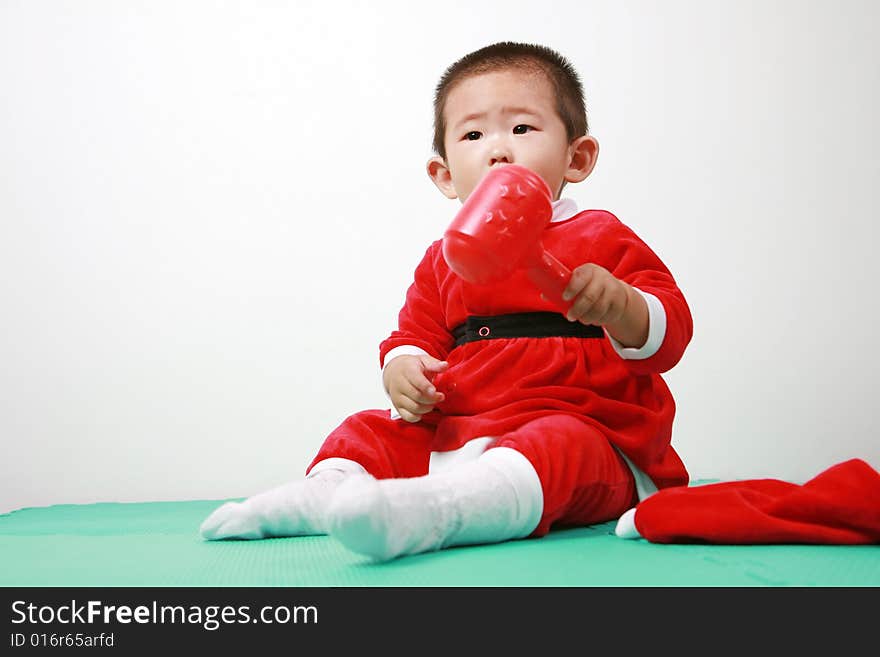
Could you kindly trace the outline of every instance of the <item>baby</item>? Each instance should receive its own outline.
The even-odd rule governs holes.
[[[471,52],[448,68],[437,86],[434,102],[434,156],[427,162],[427,174],[446,197],[464,202],[490,168],[516,163],[540,175],[552,191],[553,217],[542,237],[543,247],[573,271],[562,298],[570,305],[562,315],[522,271],[497,284],[472,285],[452,272],[443,257],[440,239],[431,244],[417,268],[394,332],[379,345],[383,379],[393,409],[361,411],[349,417],[325,439],[302,479],[215,510],[201,525],[202,537],[212,539],[329,534],[354,551],[381,560],[458,545],[489,543],[545,535],[552,527],[589,525],[614,519],[660,488],[687,484],[689,474],[670,443],[675,405],[661,374],[678,363],[693,333],[688,305],[665,264],[634,232],[605,210],[579,210],[571,199],[559,197],[566,184],[585,181],[595,166],[599,144],[588,132],[582,85],[572,65],[558,53],[541,45],[502,42]]]

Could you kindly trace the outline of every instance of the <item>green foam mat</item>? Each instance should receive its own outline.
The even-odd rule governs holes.
[[[583,528],[552,531],[547,537],[490,545],[459,547],[378,564],[354,553],[327,536],[283,538],[254,541],[204,542],[198,535],[199,524],[224,500],[139,503],[108,503],[27,508],[0,516],[0,555],[5,566],[0,572],[1,586],[301,586],[305,587],[500,586],[880,586],[880,546],[759,545],[755,546],[702,545],[657,545],[643,540],[629,541],[614,536],[614,522]]]

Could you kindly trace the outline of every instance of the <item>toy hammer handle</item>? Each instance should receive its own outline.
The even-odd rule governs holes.
[[[536,284],[546,298],[564,312],[568,310],[570,303],[563,300],[562,295],[572,275],[571,271],[548,251],[542,249],[538,261],[529,266],[527,272],[531,281]]]

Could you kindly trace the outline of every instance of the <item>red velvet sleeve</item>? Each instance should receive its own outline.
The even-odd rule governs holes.
[[[591,250],[590,260],[606,268],[619,279],[644,292],[656,296],[664,307],[666,318],[666,331],[661,345],[656,353],[646,359],[629,359],[624,361],[635,374],[649,374],[662,373],[670,369],[679,361],[692,337],[693,327],[691,312],[683,295],[670,272],[660,259],[630,228],[616,220],[610,224],[600,240]]]
[[[385,357],[390,350],[396,347],[407,345],[419,347],[432,356],[444,360],[453,346],[454,340],[446,325],[444,309],[437,278],[437,269],[442,259],[441,241],[437,241],[430,246],[416,269],[413,283],[408,288],[404,304],[398,315],[398,329],[380,344],[380,366],[384,366]]]

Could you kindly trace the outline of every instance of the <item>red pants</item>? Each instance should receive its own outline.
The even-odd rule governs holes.
[[[532,536],[543,536],[553,526],[585,526],[615,519],[638,502],[633,475],[618,452],[598,429],[569,415],[546,415],[527,422],[512,432],[496,437],[490,448],[503,446],[517,450],[531,462],[541,482],[544,507],[542,517]],[[320,461],[333,457],[349,459],[358,463],[377,479],[414,477],[427,474],[435,427],[425,420],[415,423],[391,419],[388,410],[369,410],[350,416],[328,436],[308,469]]]

